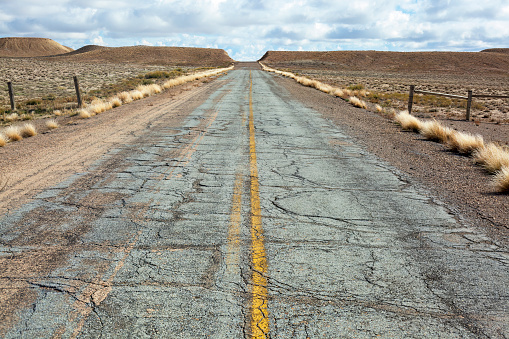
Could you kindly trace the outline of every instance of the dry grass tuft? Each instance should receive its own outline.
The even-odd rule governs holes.
[[[61,110],[54,110],[53,113],[55,116],[61,116],[62,114]]]
[[[47,120],[45,124],[49,129],[55,129],[59,127],[59,126],[56,120],[52,119],[48,120]]]
[[[37,135],[37,133],[36,129],[34,125],[30,123],[26,123],[20,128],[20,132],[21,136],[25,138],[30,137]]]
[[[401,111],[401,112],[394,116],[394,120],[405,130],[409,130],[417,132],[421,130],[423,123],[417,118],[409,114],[408,111]]]
[[[109,100],[111,101],[109,101],[113,108],[118,107],[122,105],[122,101],[121,99],[117,97],[114,97]]]
[[[443,143],[448,143],[452,135],[457,132],[450,128],[442,125],[442,124],[435,120],[425,121],[421,125],[420,133],[426,138],[433,141],[437,141]]]
[[[99,114],[109,109],[111,109],[112,105],[108,103],[102,101],[94,100],[91,105],[91,106],[88,107],[88,111],[91,113],[95,114]]]
[[[20,128],[17,126],[8,126],[4,131],[5,136],[11,141],[18,141],[23,139],[23,138],[20,132]]]
[[[342,89],[338,88],[334,88],[330,93],[330,94],[335,96],[338,97],[343,97],[344,95],[344,93]]]
[[[493,185],[498,191],[503,192],[509,192],[509,167],[502,167],[500,171],[498,171],[493,181]]]
[[[484,147],[484,141],[482,135],[474,135],[467,133],[459,132],[455,131],[449,135],[448,146],[454,151],[464,154],[471,154],[475,151]]]
[[[509,169],[509,150],[507,147],[496,145],[498,144],[490,143],[483,147],[473,152],[473,159],[490,173],[495,173],[499,171],[504,167]]]
[[[0,147],[2,147],[6,145],[8,141],[8,138],[2,134],[0,132]]]
[[[19,115],[17,113],[13,113],[5,116],[5,121],[10,122],[15,121],[19,119]]]
[[[349,102],[354,106],[360,108],[366,109],[367,108],[367,104],[365,102],[354,96],[349,98]]]
[[[383,111],[382,105],[381,107],[379,104],[375,104],[377,105],[375,107],[377,112],[380,113]]]
[[[91,117],[92,116],[90,112],[89,111],[84,109],[80,109],[78,112],[78,114],[79,118],[86,119]]]
[[[116,96],[124,103],[129,103],[133,101],[133,100],[130,93],[126,91],[124,91],[120,93]]]
[[[139,100],[143,98],[144,96],[144,94],[138,90],[134,90],[130,92],[130,93],[132,100]]]

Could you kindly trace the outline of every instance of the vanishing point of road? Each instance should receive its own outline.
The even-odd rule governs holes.
[[[0,335],[6,338],[463,338],[509,338],[509,251],[463,220],[392,167],[358,146],[352,137],[289,94],[273,74],[263,72],[254,64],[239,64],[235,70],[203,86],[210,89],[206,97],[190,96],[187,100],[200,100],[178,125],[168,122],[175,109],[159,105],[160,115],[125,143],[112,147],[83,172],[74,173],[35,195],[31,200],[4,213],[0,218],[0,252],[1,320]]]

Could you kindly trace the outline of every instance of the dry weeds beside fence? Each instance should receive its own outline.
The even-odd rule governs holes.
[[[77,98],[78,108],[82,108],[82,101],[79,83],[77,76],[73,76],[73,79]],[[15,111],[15,106],[16,108],[14,94],[12,83],[11,81],[7,82],[9,95],[11,110],[11,111]]]
[[[408,111],[410,115],[412,110],[414,94],[426,94],[431,95],[442,96],[457,99],[462,99],[467,100],[466,115],[466,120],[469,121],[470,119],[470,112],[472,104],[472,100],[474,97],[481,98],[504,98],[509,99],[509,96],[499,95],[474,94],[472,90],[468,90],[467,96],[463,96],[451,94],[435,92],[419,90],[415,90],[415,85],[411,85],[410,87],[408,105]]]

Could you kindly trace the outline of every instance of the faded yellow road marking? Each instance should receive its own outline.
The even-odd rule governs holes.
[[[253,286],[251,308],[251,333],[253,338],[267,338],[269,331],[269,323],[267,303],[268,299],[266,274],[267,274],[268,265],[265,253],[264,238],[262,224],[260,202],[256,151],[252,93],[252,75],[250,70],[249,110],[249,142],[250,152],[251,202],[251,227],[253,272],[252,279]]]
[[[235,179],[233,196],[232,201],[232,209],[230,217],[230,223],[228,231],[228,247],[226,261],[227,269],[231,271],[239,269],[240,257],[239,251],[240,243],[241,219],[242,205],[243,177],[242,172],[237,172]]]

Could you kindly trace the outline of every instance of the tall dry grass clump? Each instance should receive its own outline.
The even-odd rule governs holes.
[[[339,88],[335,88],[330,92],[328,93],[330,94],[337,97],[341,97],[341,99],[345,95],[343,90]]]
[[[426,121],[421,124],[420,133],[426,138],[430,140],[439,142],[444,143],[448,143],[448,142],[453,134],[456,133],[453,129],[442,125],[442,124],[435,120]]]
[[[404,130],[408,130],[418,132],[421,130],[423,123],[417,118],[409,114],[408,111],[401,111],[401,112],[396,115],[395,115],[394,119]]]
[[[84,109],[80,109],[79,111],[78,109],[78,117],[82,119],[86,119],[91,117],[92,116],[90,112],[88,110]]]
[[[501,146],[493,143],[489,143],[481,148],[473,152],[473,157],[476,163],[480,164],[484,169],[490,173],[496,173],[503,168],[509,168],[509,150],[507,147]]]
[[[360,108],[366,109],[367,108],[367,104],[365,102],[354,96],[349,98],[349,102],[354,106]]]
[[[503,192],[509,192],[509,167],[502,167],[500,171],[497,172],[493,181],[493,185],[498,191]]]
[[[8,141],[8,138],[2,134],[0,132],[0,147],[2,147],[6,145]]]
[[[110,98],[109,102],[112,106],[113,108],[120,107],[122,105],[122,101],[121,99],[117,97],[112,97],[114,98]]]
[[[134,90],[130,91],[130,93],[132,100],[139,100],[143,98],[144,96],[144,95],[141,91],[137,90]]]
[[[463,154],[471,154],[475,151],[484,147],[484,138],[480,135],[473,135],[469,133],[459,132],[454,130],[449,136],[448,142],[448,146],[454,151]]]
[[[23,139],[23,138],[20,132],[20,128],[17,126],[8,126],[4,131],[5,136],[11,141],[19,141]]]
[[[12,122],[17,120],[19,119],[19,115],[16,113],[12,113],[8,115],[6,115],[4,120],[8,122]]]
[[[37,135],[37,133],[36,129],[34,125],[30,123],[25,123],[20,129],[20,133],[23,138],[31,137]]]
[[[124,103],[129,103],[133,101],[133,100],[130,93],[126,91],[123,91],[117,95],[117,98],[121,100],[123,104]]]
[[[47,128],[51,129],[55,129],[59,127],[59,125],[56,120],[52,119],[48,120],[47,120],[45,124]]]

